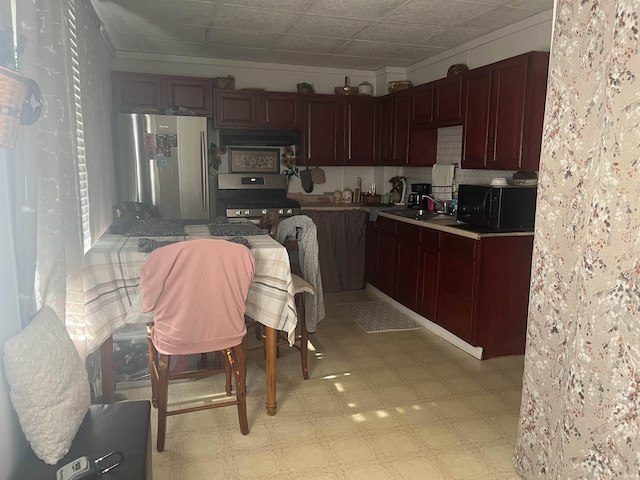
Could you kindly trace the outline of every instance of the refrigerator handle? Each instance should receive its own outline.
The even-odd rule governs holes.
[[[201,160],[201,165],[202,175],[201,180],[202,202],[202,207],[204,213],[208,211],[209,196],[208,173],[208,165],[207,148],[205,136],[205,132],[201,130],[200,134]]]

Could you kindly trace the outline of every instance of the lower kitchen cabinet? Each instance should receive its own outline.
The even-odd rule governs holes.
[[[487,358],[524,353],[527,318],[533,235],[482,235],[476,239],[379,216],[376,222],[367,222],[366,267],[367,281],[390,297],[442,327],[471,345],[483,348],[483,357]]]
[[[402,304],[415,311],[417,310],[418,302],[418,291],[420,248],[420,235],[422,228],[415,225],[402,222],[397,222],[396,229],[396,264],[397,262],[395,297]]]
[[[437,303],[438,283],[440,263],[440,232],[432,229],[421,228],[421,237],[419,262],[418,295],[419,293],[418,313],[430,320],[435,319]]]
[[[396,285],[396,238],[395,233],[396,221],[385,217],[378,217],[375,239],[376,262],[375,285],[382,291],[395,299]]]
[[[472,334],[475,280],[475,260],[476,240],[447,233],[442,233],[442,242],[440,252],[440,264],[439,287],[437,295],[437,303],[438,307],[435,319],[436,323],[467,342],[473,344],[473,338]]]

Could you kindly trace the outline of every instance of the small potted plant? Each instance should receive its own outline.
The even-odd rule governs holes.
[[[314,92],[313,86],[311,84],[304,82],[302,82],[297,84],[297,92],[303,94],[313,94]]]

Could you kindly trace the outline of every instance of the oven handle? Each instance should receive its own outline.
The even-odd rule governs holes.
[[[209,195],[208,174],[207,148],[206,143],[205,136],[205,132],[201,130],[200,135],[201,159],[201,169],[202,177],[201,181],[202,203],[202,208],[203,212],[207,212],[208,210]]]

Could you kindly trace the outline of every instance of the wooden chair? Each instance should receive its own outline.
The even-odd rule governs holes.
[[[295,262],[296,254],[299,248],[297,241],[288,240],[283,243],[289,254],[295,297],[295,302],[298,315],[298,323],[300,326],[300,333],[296,335],[296,341],[293,347],[300,351],[302,373],[305,380],[309,379],[308,368],[308,350],[309,334],[306,327],[304,297],[305,292],[315,295],[315,288],[303,278],[300,264]],[[269,230],[269,235],[275,239],[280,218],[278,212],[269,212],[261,217],[259,224],[260,228]],[[263,341],[262,347],[255,347],[249,350],[260,348],[264,348],[264,334],[262,326],[257,322],[250,318],[249,326],[255,329],[257,339]],[[278,332],[278,346],[288,344],[288,340],[282,332]],[[293,256],[294,261],[291,261]]]
[[[152,387],[152,404],[158,411],[157,451],[164,451],[167,416],[213,408],[236,405],[241,433],[245,435],[249,432],[246,404],[246,328],[244,318],[246,297],[255,272],[254,258],[248,248],[241,245],[223,240],[197,239],[176,243],[156,250],[149,255],[141,270],[141,284],[144,312],[154,312],[154,322],[148,336],[150,370]],[[229,397],[232,391],[231,382],[232,371],[236,385],[235,399],[216,401],[208,399],[199,405],[168,410],[168,387],[171,380],[200,378],[224,372],[226,376],[225,393]],[[199,355],[203,352],[223,352],[225,368],[216,366],[176,373],[171,372],[171,360],[183,355]]]

